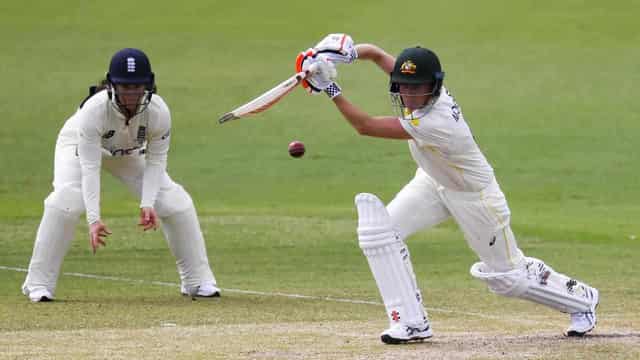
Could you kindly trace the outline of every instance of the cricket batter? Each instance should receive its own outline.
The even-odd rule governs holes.
[[[313,48],[300,54],[296,62],[299,71],[307,68],[313,63],[320,63],[320,71],[308,78],[304,86],[312,93],[326,92],[345,119],[362,135],[393,139],[408,140],[409,150],[417,165],[416,175],[386,207],[376,195],[364,193],[356,195],[355,200],[359,218],[357,231],[360,247],[367,259],[385,305],[391,326],[380,334],[383,343],[394,344],[431,338],[432,331],[412,267],[405,239],[417,231],[430,228],[451,217],[457,222],[468,244],[480,260],[471,267],[471,275],[487,283],[490,290],[501,295],[529,300],[569,314],[571,322],[565,336],[583,336],[596,326],[596,310],[599,300],[598,290],[584,283],[557,272],[541,260],[525,256],[518,246],[510,225],[510,210],[490,165],[476,143],[459,105],[443,84],[444,76],[438,57],[430,50],[420,47],[406,48],[395,58],[373,44],[354,44],[350,36],[343,34],[330,34]],[[392,102],[398,111],[398,116],[371,116],[348,101],[334,81],[336,73],[333,63],[352,63],[356,58],[373,61],[385,74],[390,74],[390,89]]]
[[[55,150],[53,192],[44,200],[44,212],[38,231],[26,279],[21,291],[33,302],[50,301],[54,299],[57,280],[63,259],[74,237],[77,222],[84,211],[89,227],[90,244],[94,254],[100,245],[105,246],[105,237],[111,234],[100,213],[100,172],[102,167],[121,181],[140,199],[140,226],[145,230],[156,229],[160,222],[167,242],[175,258],[180,277],[182,293],[202,297],[215,297],[221,295],[210,267],[203,237],[193,202],[189,194],[167,174],[166,169],[170,138],[171,118],[167,104],[155,91],[154,75],[148,57],[138,49],[127,48],[117,52],[112,58],[102,89],[93,87],[89,97],[83,101],[76,113],[67,120],[58,136]]]

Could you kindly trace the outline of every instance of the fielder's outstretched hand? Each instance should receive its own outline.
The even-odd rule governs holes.
[[[89,225],[90,244],[92,248],[93,254],[95,254],[97,249],[101,245],[106,247],[106,243],[103,238],[107,237],[108,235],[112,234],[111,232],[101,220],[99,220]]]
[[[146,231],[152,229],[156,230],[158,225],[158,217],[156,213],[154,208],[150,207],[142,207],[140,210],[140,220],[138,225],[143,227],[143,230]]]

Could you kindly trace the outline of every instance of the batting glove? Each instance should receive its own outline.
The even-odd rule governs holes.
[[[353,39],[349,35],[341,33],[336,33],[328,35],[317,44],[313,49],[317,54],[321,54],[327,57],[332,63],[344,63],[349,64],[353,62],[357,59],[358,55],[354,45]]]
[[[333,83],[337,76],[337,71],[334,64],[324,56],[316,53],[312,48],[299,54],[296,60],[296,72],[303,72],[312,71],[302,82],[302,86],[311,94],[318,94],[329,87]],[[313,64],[313,70],[311,67]]]

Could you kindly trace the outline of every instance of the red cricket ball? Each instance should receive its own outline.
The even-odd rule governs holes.
[[[298,158],[303,156],[305,152],[305,146],[302,142],[298,141],[292,141],[288,146],[288,150],[289,154],[293,157]]]

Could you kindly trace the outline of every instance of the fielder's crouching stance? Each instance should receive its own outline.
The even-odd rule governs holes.
[[[555,271],[541,260],[523,256],[510,227],[510,212],[505,198],[494,176],[493,170],[477,145],[458,105],[443,84],[444,75],[438,58],[432,51],[419,47],[405,49],[396,59],[378,47],[370,44],[353,45],[352,39],[344,34],[331,34],[314,47],[300,54],[295,62],[299,72],[314,63],[320,64],[316,73],[306,79],[305,87],[312,93],[325,92],[352,126],[362,135],[408,140],[410,151],[418,167],[415,176],[387,206],[373,194],[358,194],[355,199],[358,215],[358,237],[360,246],[366,257],[384,302],[391,326],[380,335],[384,343],[398,343],[429,338],[432,333],[404,240],[419,230],[430,228],[451,217],[458,223],[468,244],[481,260],[471,267],[471,275],[485,282],[492,292],[505,296],[526,299],[569,314],[572,321],[565,334],[569,336],[581,336],[593,329],[596,323],[596,307],[600,298],[597,289]],[[335,63],[352,63],[356,58],[373,61],[387,74],[391,74],[390,84],[393,103],[399,109],[399,116],[372,117],[349,102],[341,93],[341,89],[335,82]]]
[[[104,238],[111,233],[100,218],[100,171],[102,167],[122,182],[140,199],[140,225],[146,230],[157,228],[159,218],[167,242],[174,256],[181,280],[181,292],[193,296],[212,297],[221,295],[208,262],[205,245],[193,201],[187,192],[170,178],[166,171],[167,155],[169,148],[171,120],[168,106],[155,91],[154,75],[147,57],[141,50],[127,48],[118,52],[112,57],[107,77],[102,89],[93,88],[90,95],[71,118],[67,120],[58,136],[55,150],[53,192],[44,200],[44,213],[39,227],[27,276],[21,291],[35,302],[53,300],[61,265],[73,239],[79,218],[86,211],[91,245],[94,253],[100,245],[105,245]]]

